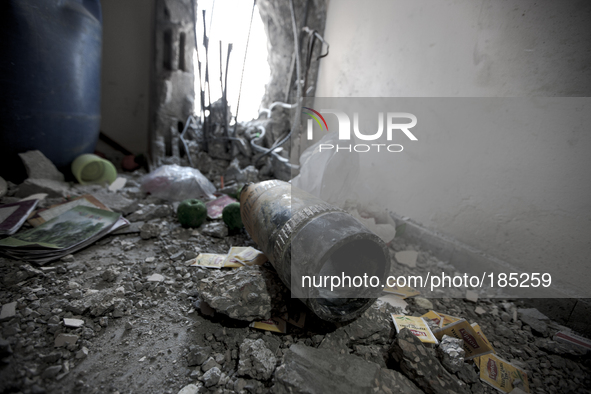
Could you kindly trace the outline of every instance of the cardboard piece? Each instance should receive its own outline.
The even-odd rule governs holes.
[[[408,328],[412,333],[424,343],[438,345],[438,340],[422,317],[416,317],[412,316],[400,315],[391,314],[395,326],[398,334],[403,328]]]
[[[250,327],[267,331],[270,331],[282,333],[287,333],[286,327],[286,323],[283,319],[274,317],[267,320],[253,322],[248,326]]]
[[[449,325],[458,321],[462,320],[462,318],[449,315],[443,313],[437,312],[437,313],[441,318],[440,328],[441,327],[445,327]]]
[[[218,254],[200,253],[193,261],[189,266],[197,266],[209,268],[214,268],[218,269],[223,267],[226,256]]]
[[[483,332],[480,326],[476,323],[472,323],[471,325],[479,336],[492,348],[493,348],[493,353],[497,353],[496,352],[492,346],[492,345]],[[480,357],[474,357],[474,361],[476,365],[480,368],[479,366],[480,364]]]
[[[422,318],[427,318],[431,320],[439,327],[441,327],[441,323],[442,319],[440,315],[436,312],[432,310],[430,310],[430,311],[423,315],[422,314]]]
[[[493,354],[480,356],[480,379],[491,386],[504,393],[510,393],[513,389],[513,381],[520,378],[524,384],[524,391],[528,393],[530,392],[527,374],[522,370],[511,364],[505,360]]]
[[[554,335],[553,340],[559,342],[565,343],[567,344],[574,345],[583,349],[589,351],[591,350],[591,341],[587,339],[577,335],[563,331],[559,331]]]

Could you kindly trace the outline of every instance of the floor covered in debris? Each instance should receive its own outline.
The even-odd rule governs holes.
[[[127,177],[126,187],[112,193],[99,186],[70,186],[68,196],[95,194],[114,209],[125,213],[131,225],[103,238],[91,246],[41,267],[8,258],[0,259],[2,319],[0,391],[30,393],[268,393],[374,393],[493,393],[497,390],[481,381],[477,363],[468,359],[454,366],[442,359],[439,349],[426,347],[406,330],[397,335],[390,313],[420,316],[433,310],[478,323],[499,356],[527,372],[530,393],[588,393],[591,386],[589,358],[582,350],[553,341],[555,332],[566,329],[515,299],[424,298],[419,295],[399,301],[406,304],[406,310],[378,300],[358,319],[347,324],[333,325],[306,313],[305,323],[290,321],[282,334],[251,327],[252,322],[279,315],[287,310],[306,312],[305,305],[292,298],[270,264],[249,267],[213,269],[186,265],[201,253],[227,253],[231,246],[256,246],[244,230],[230,235],[203,227],[197,229],[183,228],[175,218],[176,205],[142,193],[139,188],[140,171]],[[393,257],[397,251],[414,250],[419,251],[414,273],[423,273],[435,266],[454,273],[453,261],[440,262],[429,252],[398,237],[390,245],[394,270],[409,271]],[[11,185],[3,203],[14,201],[19,187]],[[56,196],[40,202],[42,208],[64,200]]]

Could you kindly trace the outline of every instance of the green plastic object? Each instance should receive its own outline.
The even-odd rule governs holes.
[[[199,227],[205,222],[207,215],[207,209],[205,205],[201,200],[195,199],[188,199],[181,202],[178,207],[177,212],[177,217],[179,221],[184,227],[188,227],[195,228]]]
[[[93,154],[82,154],[73,161],[71,168],[73,174],[80,184],[84,185],[91,184],[102,184],[106,183],[111,184],[117,177],[117,172],[114,166],[111,162]]]
[[[223,209],[222,214],[222,218],[225,224],[228,226],[229,230],[237,230],[243,228],[243,223],[241,218],[240,209],[240,203],[234,202],[229,204]]]

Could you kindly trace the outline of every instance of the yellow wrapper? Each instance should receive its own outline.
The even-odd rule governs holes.
[[[496,353],[490,342],[486,337],[483,332],[480,326],[476,323],[472,323],[471,325],[479,336],[492,348],[493,348],[493,353]],[[474,357],[474,361],[475,363],[478,367],[479,369],[480,362],[479,357]]]
[[[441,318],[440,327],[444,327],[451,324],[456,322],[462,320],[462,318],[457,317],[437,312],[437,313]]]
[[[480,379],[495,388],[504,393],[509,393],[514,389],[512,384],[515,379],[521,379],[524,384],[524,390],[528,393],[530,392],[527,374],[522,370],[493,354],[480,356]]]
[[[286,322],[279,318],[272,318],[267,320],[262,321],[252,322],[249,327],[255,328],[267,331],[270,331],[282,333],[286,333]]]
[[[438,344],[438,340],[433,334],[429,327],[422,317],[416,317],[412,316],[400,315],[391,314],[394,323],[398,334],[402,329],[407,328],[417,337],[424,343],[433,344]]]
[[[493,348],[485,340],[481,338],[469,323],[464,319],[461,320],[446,326],[440,329],[435,332],[435,337],[440,340],[445,335],[464,340],[465,359],[468,360],[478,356],[481,356],[492,352]]]
[[[266,255],[265,255],[260,251],[251,247],[241,248],[244,249],[232,257],[239,262],[241,262],[245,265],[262,265],[268,260]]]
[[[433,321],[437,326],[441,327],[441,323],[442,319],[440,315],[438,313],[431,310],[427,313],[421,316],[424,318],[427,318]]]
[[[237,268],[241,267],[246,264],[241,263],[240,261],[235,259],[235,256],[247,249],[249,248],[245,247],[231,247],[230,251],[229,252],[224,261],[223,267],[230,268]]]
[[[383,291],[386,292],[395,294],[400,296],[404,299],[414,296],[418,295],[421,293],[420,292],[413,288],[408,286],[402,287],[400,287],[396,285],[392,286],[394,287],[386,286],[384,287]]]
[[[223,255],[215,254],[201,253],[198,257],[194,259],[194,262],[189,266],[197,266],[209,268],[220,268],[224,266],[224,262],[227,256]]]

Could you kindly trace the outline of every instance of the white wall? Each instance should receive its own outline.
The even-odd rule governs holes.
[[[101,130],[108,136],[135,154],[147,153],[148,145],[149,110],[150,68],[152,64],[152,51],[153,41],[152,26],[154,0],[102,0],[103,24],[102,83],[101,96]]]
[[[524,109],[514,109],[509,101],[499,102],[493,113],[503,113],[503,105],[511,119],[503,119],[503,127],[497,127],[494,117],[469,119],[460,127],[443,128],[440,133],[427,133],[420,138],[413,151],[396,159],[395,170],[371,166],[371,175],[382,180],[381,192],[366,198],[378,200],[400,215],[406,215],[430,228],[444,233],[505,261],[525,272],[550,272],[556,279],[580,289],[587,289],[591,256],[591,135],[588,131],[591,120],[591,101],[587,99],[538,100],[531,97],[591,96],[591,6],[586,2],[448,0],[376,1],[331,0],[324,37],[330,44],[330,55],[322,60],[318,82],[317,97],[529,97],[516,102]]]

